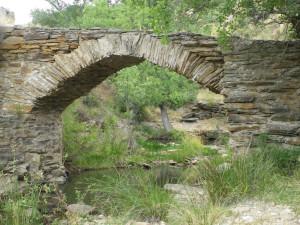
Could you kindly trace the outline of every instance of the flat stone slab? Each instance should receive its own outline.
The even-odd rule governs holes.
[[[67,206],[67,211],[72,214],[81,215],[81,216],[88,215],[95,211],[95,207],[89,206],[90,205],[80,204],[72,204]]]

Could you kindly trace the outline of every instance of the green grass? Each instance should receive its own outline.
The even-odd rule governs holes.
[[[40,199],[42,191],[42,187],[37,185],[33,185],[27,186],[21,194],[17,183],[14,188],[9,192],[0,198],[0,225],[42,225],[42,215],[39,210],[41,203]]]
[[[180,163],[197,156],[202,155],[207,155],[216,154],[213,150],[203,147],[200,140],[196,138],[174,130],[170,133],[143,125],[136,126],[132,135],[136,137],[138,145],[131,149],[128,148],[129,141],[120,130],[117,124],[120,117],[113,114],[105,116],[101,128],[97,125],[90,124],[85,121],[86,118],[97,118],[95,98],[84,98],[84,100],[77,101],[67,108],[63,115],[64,128],[63,137],[66,160],[70,160],[73,166],[83,169],[93,169],[106,168],[120,166],[125,166],[134,163],[138,164],[145,163],[150,163],[153,161],[164,161],[173,160]],[[161,136],[167,139],[167,141],[160,141]],[[86,104],[85,108],[81,107]]]
[[[298,215],[300,215],[300,170],[298,169],[293,176],[288,177],[286,176],[278,176],[274,183],[268,187],[267,186],[266,190],[258,197],[265,200],[274,202],[278,204],[282,204],[291,206]]]
[[[189,170],[189,175],[186,179],[187,182],[198,183],[202,185],[208,192],[210,199],[213,203],[231,203],[246,197],[269,196],[269,199],[275,198],[290,200],[295,199],[299,205],[299,199],[296,195],[300,191],[288,191],[299,188],[299,183],[295,177],[298,173],[299,163],[300,150],[296,148],[292,149],[283,149],[277,146],[272,145],[264,146],[252,151],[248,154],[238,155],[228,159],[223,159],[219,157],[215,157],[211,160],[205,160],[196,168]],[[285,190],[286,188],[287,192],[281,192],[278,190]],[[227,168],[224,169],[225,162]]]
[[[90,185],[88,190],[95,195],[95,206],[107,215],[118,216],[128,216],[132,219],[148,221],[154,221],[165,220],[167,216],[168,210],[172,201],[171,195],[156,183],[156,179],[154,175],[148,172],[140,170],[130,174],[119,174],[115,176],[108,176],[104,179],[99,180],[97,179],[87,180]]]
[[[181,133],[174,132],[176,135],[175,140],[167,143],[162,143],[158,141],[152,140],[139,139],[139,145],[143,148],[138,150],[136,154],[129,157],[128,161],[140,163],[142,162],[146,162],[150,163],[157,160],[164,161],[173,160],[179,163],[182,163],[189,159],[199,156],[213,156],[217,154],[216,150],[203,146],[200,140],[196,137],[191,136],[180,132]]]

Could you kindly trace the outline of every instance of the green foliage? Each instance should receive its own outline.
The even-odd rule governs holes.
[[[126,175],[108,176],[101,180],[91,180],[86,182],[90,182],[89,191],[95,194],[95,205],[106,214],[117,216],[129,214],[131,219],[153,221],[165,220],[172,200],[170,194],[155,183],[155,176],[144,171],[140,170],[134,173]]]
[[[21,194],[18,188],[18,184],[15,184],[11,192],[8,193],[0,198],[0,225],[42,225],[42,216],[39,210],[40,204],[40,199],[42,190],[42,186],[34,185],[26,186],[25,190]]]
[[[258,149],[260,150],[264,158],[272,161],[277,170],[277,172],[283,175],[291,175],[300,168],[300,148],[298,147],[282,148],[281,146],[274,144],[268,144],[269,139],[267,134],[261,134],[255,141]]]
[[[147,106],[157,106],[163,105],[173,109],[177,109],[187,103],[192,101],[196,98],[197,90],[197,86],[193,83],[185,78],[165,69],[162,69],[149,63],[143,63],[143,64],[120,71],[113,81],[117,91],[117,100],[120,105],[126,108],[127,107],[132,110],[137,114],[142,109]]]
[[[293,174],[295,170],[300,168],[300,161],[299,163],[300,155],[300,148],[281,149],[283,148],[281,147],[276,145],[272,145],[270,144],[261,149],[263,149],[264,158],[272,161],[277,169],[278,173],[285,175],[291,175]]]
[[[142,7],[133,0],[122,1],[117,4],[110,4],[105,0],[95,0],[93,5],[90,5],[85,8],[84,14],[80,21],[83,27],[96,27],[111,28],[134,29],[149,29],[149,17],[150,13],[149,11],[149,7]]]
[[[199,182],[203,184],[208,192],[212,202],[219,202],[230,201],[234,200],[239,199],[249,194],[258,193],[261,191],[265,190],[266,187],[272,183],[273,176],[274,170],[272,162],[264,159],[259,153],[257,154],[253,153],[248,156],[239,156],[230,162],[229,168],[223,169],[221,165],[212,161],[206,161],[199,165],[199,172],[200,178]]]
[[[248,154],[235,156],[229,159],[223,159],[219,157],[213,157],[212,160],[203,161],[197,168],[189,171],[190,177],[185,181],[201,183],[209,193],[211,201],[215,203],[230,202],[240,199],[247,196],[259,196],[274,189],[279,188],[274,186],[277,180],[290,179],[285,176],[288,175],[292,175],[299,170],[299,150],[281,149],[277,146],[269,145],[265,145],[265,146],[252,151]]]
[[[64,122],[63,138],[65,151],[68,155],[68,157],[72,159],[74,164],[82,168],[95,168],[108,167],[120,164],[123,162],[123,157],[127,151],[127,142],[118,131],[116,118],[114,115],[106,116],[102,125],[102,130],[97,125],[93,125],[83,122],[78,121],[76,113],[76,108],[80,105],[79,101],[67,108],[63,114],[63,124]]]
[[[285,176],[279,176],[274,182],[274,183],[267,187],[264,193],[260,194],[259,197],[264,200],[274,202],[278,204],[281,204],[288,205],[294,209],[296,213],[300,214],[300,170],[298,169],[294,171],[294,175],[289,177]]]
[[[43,26],[54,27],[81,27],[80,23],[80,19],[83,15],[83,10],[81,6],[75,5],[71,5],[60,11],[54,10],[43,10],[37,9],[31,12],[33,19],[33,24],[38,24]]]
[[[52,4],[53,9],[49,10],[36,10],[32,12],[33,20],[33,24],[40,24],[45,26],[82,27],[88,28],[93,27],[111,28],[132,29],[147,30],[151,29],[155,32],[163,35],[163,40],[167,39],[165,34],[171,31],[188,31],[210,35],[218,35],[220,38],[220,42],[226,46],[228,42],[223,42],[238,32],[241,35],[246,35],[250,25],[265,27],[267,26],[265,22],[267,19],[275,24],[280,23],[290,24],[294,30],[294,34],[299,38],[300,30],[300,17],[299,13],[300,5],[298,0],[266,0],[262,1],[250,0],[232,0],[228,1],[218,0],[154,0],[139,1],[135,0],[121,0],[116,4],[112,4],[106,0],[94,0],[92,4],[87,4],[87,0],[82,3],[76,1],[72,4],[63,4],[61,0],[59,4]]]

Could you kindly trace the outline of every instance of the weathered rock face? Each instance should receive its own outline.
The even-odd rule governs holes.
[[[13,27],[0,27],[0,165],[9,173],[12,159],[17,159],[17,164],[21,166],[24,173],[42,174],[45,179],[59,182],[64,180],[63,176],[62,155],[62,128],[60,114],[73,100],[87,93],[110,75],[125,67],[137,64],[145,60],[173,70],[193,80],[215,92],[221,92],[227,97],[225,107],[228,111],[232,134],[232,139],[237,147],[247,146],[251,136],[263,132],[269,132],[274,140],[289,144],[299,144],[299,111],[300,79],[299,74],[300,42],[262,42],[258,41],[247,43],[238,42],[233,51],[225,54],[225,65],[223,55],[215,39],[195,34],[182,33],[170,35],[170,43],[166,45],[162,44],[159,37],[150,33],[132,31],[128,32],[94,29],[90,30],[25,28]]]
[[[181,121],[186,122],[194,122],[198,120],[202,120],[211,118],[216,117],[221,117],[225,116],[226,112],[225,112],[223,104],[216,103],[212,104],[205,104],[201,102],[198,102],[191,107],[191,112],[188,113],[183,115]]]
[[[223,87],[221,93],[225,95],[225,106],[228,112],[228,120],[230,127],[232,144],[237,147],[253,144],[253,138],[262,133],[267,133],[272,141],[288,145],[300,145],[300,41],[288,42],[264,41],[246,41],[236,40],[231,52],[224,54],[224,76],[221,82]]]
[[[13,26],[15,22],[15,17],[14,13],[8,10],[3,7],[0,7],[0,26]]]

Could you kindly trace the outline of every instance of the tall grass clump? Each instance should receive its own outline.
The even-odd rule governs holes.
[[[199,181],[206,189],[212,202],[216,203],[236,200],[246,196],[247,195],[265,190],[266,187],[271,184],[274,178],[273,176],[274,172],[274,163],[270,160],[265,160],[259,152],[255,152],[248,155],[241,155],[236,157],[226,164],[221,164],[217,161],[203,161],[199,167]],[[227,168],[223,166],[227,164]]]
[[[278,179],[283,179],[283,176],[288,176],[293,175],[294,171],[298,171],[300,153],[299,149],[284,149],[279,146],[263,144],[252,150],[249,153],[233,156],[229,159],[221,159],[217,157],[212,160],[207,160],[202,162],[197,169],[198,176],[196,181],[204,186],[207,191],[212,202],[216,203],[223,202],[229,202],[237,200],[247,196],[257,196],[264,193],[272,187],[274,187],[274,185]]]
[[[266,134],[262,134],[256,139],[255,144],[260,151],[264,158],[272,161],[279,174],[284,175],[289,175],[287,176],[293,175],[293,173],[299,169],[300,169],[300,147],[295,147],[283,148],[282,146],[274,144],[270,144],[268,143],[269,139],[267,135]]]
[[[16,183],[12,190],[0,198],[0,225],[42,225],[42,216],[39,210],[41,193],[42,193],[42,188],[37,185],[33,185],[29,186],[21,193]]]
[[[124,175],[118,174],[115,176],[109,176],[102,180],[89,180],[90,185],[89,191],[95,195],[95,203],[100,210],[107,215],[117,216],[124,215],[128,215],[131,219],[151,221],[156,221],[165,220],[167,216],[171,201],[171,197],[169,193],[158,185],[156,183],[154,175],[150,174],[145,171],[140,170],[133,173]]]

